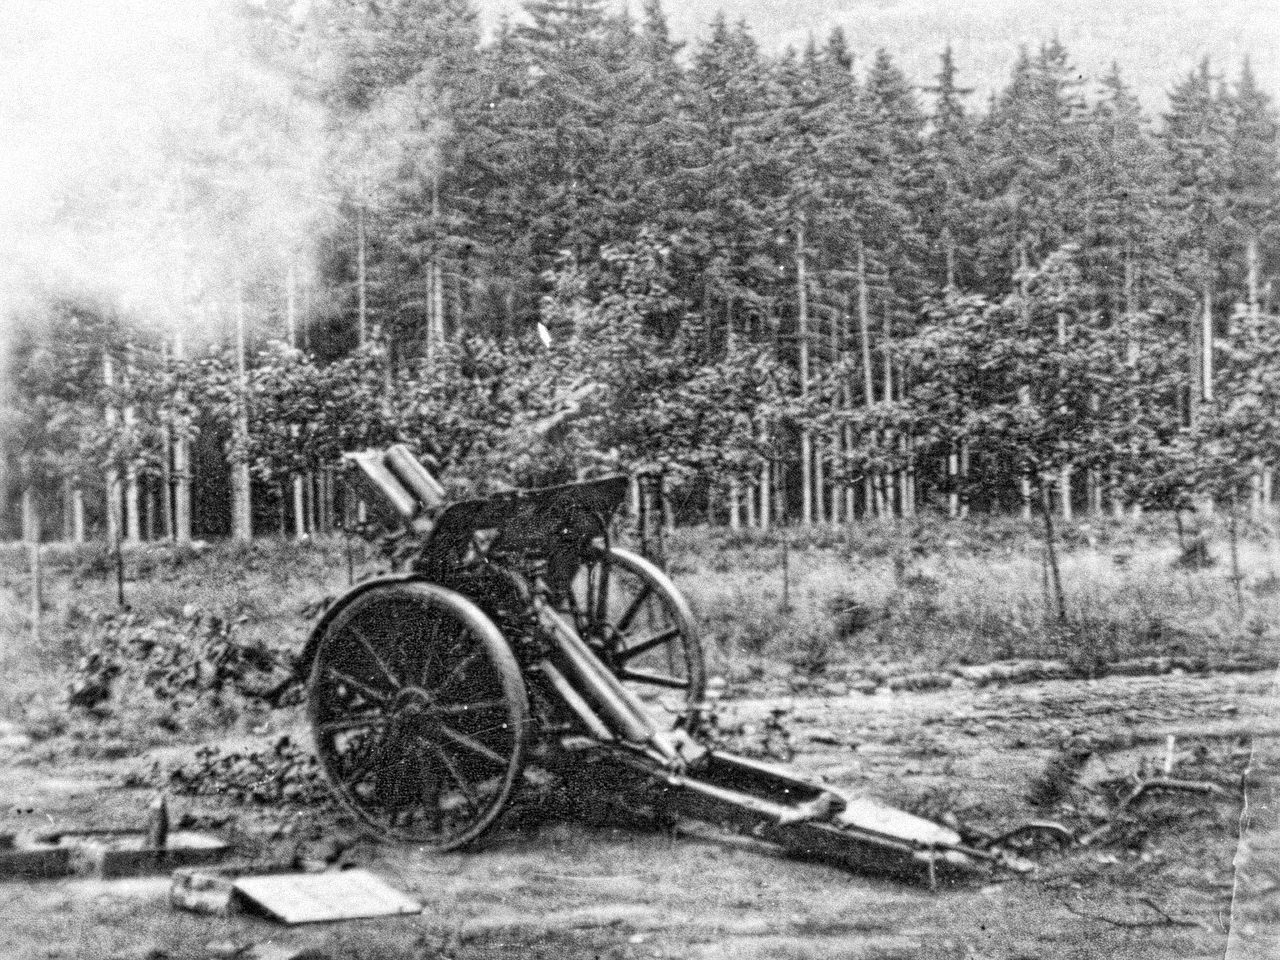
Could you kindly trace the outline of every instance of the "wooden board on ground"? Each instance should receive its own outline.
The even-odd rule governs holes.
[[[422,905],[394,889],[378,877],[364,870],[357,869],[337,872],[284,874],[244,877],[235,880],[234,889],[268,914],[286,924],[293,924],[402,915],[420,913]]]

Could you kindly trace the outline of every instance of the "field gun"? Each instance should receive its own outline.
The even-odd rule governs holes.
[[[997,866],[1025,868],[1016,857],[966,841],[952,829],[868,800],[855,800],[775,765],[705,747],[698,738],[705,691],[703,654],[691,608],[668,576],[644,557],[610,543],[610,519],[625,497],[629,480],[618,476],[447,504],[439,484],[405,446],[350,455],[348,460],[414,544],[399,570],[358,583],[326,610],[311,632],[299,663],[307,678],[307,707],[319,762],[339,802],[377,834],[435,851],[456,850],[474,842],[496,823],[520,785],[527,760],[555,768],[573,788],[626,796],[659,816],[690,818],[733,829],[803,856],[835,862],[850,869],[937,881],[940,877]]]

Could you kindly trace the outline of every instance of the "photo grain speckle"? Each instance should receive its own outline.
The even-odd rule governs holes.
[[[745,958],[1268,958],[1280,955],[1280,491],[1280,11],[1261,0],[972,0],[723,0],[14,0],[0,7],[0,908],[0,957],[18,960],[415,960]]]

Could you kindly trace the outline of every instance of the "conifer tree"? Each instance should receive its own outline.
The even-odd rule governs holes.
[[[1240,252],[1230,279],[1239,300],[1255,312],[1260,308],[1262,243],[1275,233],[1275,217],[1280,208],[1280,142],[1276,112],[1270,97],[1260,89],[1250,63],[1246,61],[1229,99],[1230,129],[1225,156],[1226,174],[1226,229]]]
[[[1162,135],[1170,181],[1165,195],[1171,220],[1169,233],[1174,247],[1171,292],[1180,308],[1189,315],[1193,366],[1189,406],[1192,420],[1202,401],[1213,399],[1213,360],[1217,310],[1222,283],[1221,266],[1227,259],[1227,240],[1221,202],[1227,172],[1226,149],[1229,119],[1226,105],[1206,59],[1171,91],[1169,111],[1165,114]]]

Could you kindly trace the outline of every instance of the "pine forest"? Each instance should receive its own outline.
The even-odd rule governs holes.
[[[1102,76],[1083,77],[1057,41],[1022,50],[1003,86],[987,98],[970,90],[949,49],[938,50],[935,76],[907,77],[889,50],[858,59],[840,30],[780,54],[766,53],[749,25],[718,17],[701,41],[676,43],[657,0],[628,15],[598,0],[527,0],[525,18],[483,37],[469,0],[321,0],[298,17],[295,4],[268,1],[223,11],[237,56],[218,66],[211,105],[111,190],[67,199],[65,217],[86,223],[138,204],[138,246],[164,287],[130,299],[95,283],[46,284],[10,308],[1,416],[6,538],[131,541],[324,533],[347,522],[340,454],[402,440],[436,462],[453,497],[618,472],[662,477],[635,493],[667,523],[752,527],[996,511],[1054,519],[1188,509],[1257,513],[1273,502],[1280,455],[1280,158],[1275,107],[1246,63],[1209,63],[1167,81],[1168,101],[1150,113],[1126,83],[1123,60]]]

